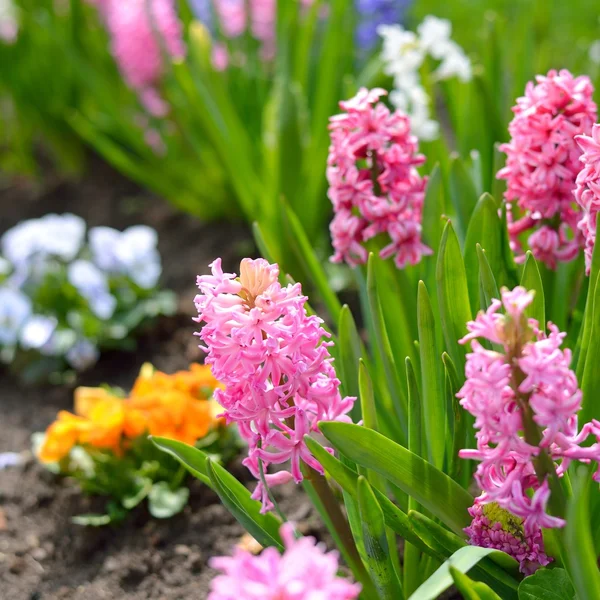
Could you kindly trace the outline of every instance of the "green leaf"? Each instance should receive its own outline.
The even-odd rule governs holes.
[[[430,174],[427,184],[424,202],[422,226],[422,234],[424,242],[432,249],[438,248],[442,234],[444,221],[443,216],[445,213],[445,204],[443,178],[439,164],[436,164]]]
[[[456,228],[459,238],[463,240],[465,239],[467,229],[469,221],[477,203],[478,197],[476,189],[463,161],[457,155],[451,159],[449,177],[449,184],[450,196],[456,217]]]
[[[427,424],[427,428],[437,433],[426,438],[429,461],[439,469],[444,465],[446,425],[446,406],[441,383],[440,362],[436,344],[435,329],[435,322],[430,299],[425,284],[421,281],[418,288],[418,307],[417,318],[419,334],[419,345],[422,383],[423,407],[423,422]]]
[[[582,600],[600,598],[600,574],[598,567],[590,525],[589,497],[590,473],[588,467],[580,466],[572,479],[573,485],[573,495],[570,499],[567,506],[566,517],[567,522],[564,533],[565,554],[564,558],[569,567],[568,571],[578,596]]]
[[[151,489],[148,496],[148,506],[150,514],[154,517],[164,519],[169,518],[181,512],[187,503],[189,496],[189,489],[185,487],[180,488],[176,490],[172,490],[167,482],[162,481],[154,484]]]
[[[380,600],[397,600],[403,597],[402,588],[391,560],[390,555],[383,512],[367,480],[361,476],[358,480],[357,492],[359,511],[362,522],[362,538],[364,543],[366,558],[366,567],[377,590]]]
[[[377,472],[418,501],[424,507],[440,519],[452,530],[459,535],[464,535],[463,530],[470,522],[468,508],[473,504],[473,497],[452,479],[420,457],[378,433],[353,424],[334,422],[324,422],[319,425],[322,433],[340,452],[360,465]]]
[[[467,275],[468,289],[468,295],[470,299],[471,313],[476,314],[480,307],[479,294],[479,260],[477,254],[477,244],[484,248],[492,271],[498,278],[503,279],[502,223],[498,215],[498,208],[493,198],[488,194],[483,194],[479,200],[476,206],[468,226],[464,250],[464,263]]]
[[[526,259],[521,279],[520,285],[526,289],[535,291],[534,301],[526,310],[527,317],[536,319],[539,323],[540,329],[544,330],[546,325],[545,310],[545,299],[542,281],[537,263],[531,252],[529,250],[526,255]]]
[[[409,600],[434,600],[452,585],[454,580],[450,571],[451,566],[462,573],[466,573],[485,557],[504,554],[496,550],[474,546],[465,546],[457,551],[416,590]],[[513,594],[510,590],[505,590],[503,599],[517,598],[516,587]]]
[[[367,269],[367,291],[370,314],[372,321],[375,340],[376,357],[383,367],[388,389],[392,399],[397,418],[400,423],[403,434],[406,435],[408,427],[407,405],[398,375],[394,357],[390,344],[383,316],[378,288],[375,275],[375,262],[377,258],[371,253],[368,260]]]
[[[291,208],[288,206],[285,211],[287,221],[292,238],[288,242],[296,252],[297,257],[309,275],[325,306],[332,320],[335,322],[339,321],[342,306],[337,296],[330,286],[325,272],[313,249],[313,245],[308,238],[298,218]]]
[[[481,582],[474,582],[467,576],[454,567],[450,565],[449,570],[453,580],[454,584],[464,600],[503,600],[488,586]]]
[[[466,349],[457,342],[466,334],[466,323],[471,320],[472,314],[470,309],[469,292],[466,273],[458,241],[452,225],[449,221],[445,228],[440,245],[436,270],[436,278],[441,321],[446,347],[451,358],[460,374],[464,372]]]
[[[414,532],[411,527],[406,514],[399,508],[380,490],[374,487],[373,491],[384,514],[386,525],[405,539],[416,546],[422,551],[437,558],[444,558],[426,545]],[[330,476],[346,491],[354,498],[357,498],[357,488],[358,474],[329,453],[314,439],[306,435],[305,440],[308,448]]]
[[[344,305],[341,310],[338,325],[338,344],[340,361],[335,363],[338,368],[338,374],[342,383],[344,394],[357,397],[359,392],[358,385],[358,370],[359,361],[362,355],[362,343],[352,314],[348,306]]]
[[[218,464],[211,461],[205,453],[198,449],[178,441],[157,437],[150,437],[155,445],[175,458],[195,476],[214,490],[219,496],[222,502],[234,516],[256,540],[264,546],[275,546],[282,549],[281,541],[279,536],[280,520],[270,513],[260,514],[260,503],[251,499],[250,493],[245,486]]]
[[[78,515],[71,518],[71,522],[77,525],[83,526],[87,526],[98,527],[110,524],[112,520],[111,516],[108,514],[85,514],[81,515]]]
[[[493,299],[499,299],[500,295],[494,274],[487,258],[486,253],[478,243],[476,247],[479,264],[479,275],[480,289],[482,293],[481,299],[483,304],[480,308],[487,310]]]
[[[422,438],[423,424],[421,406],[421,400],[412,362],[408,356],[405,361],[409,400],[408,404],[409,412],[408,449],[418,456],[422,456]]]
[[[146,477],[141,477],[136,481],[137,489],[135,493],[122,499],[122,504],[125,509],[130,510],[142,502],[149,494],[153,486],[152,480]]]
[[[150,440],[161,450],[172,456],[192,474],[206,485],[212,488],[212,485],[208,475],[207,464],[207,455],[203,452],[185,443],[167,438],[154,436],[150,436]]]
[[[548,569],[542,568],[532,575],[526,578],[520,583],[518,591],[519,600],[574,600],[575,595],[575,591],[568,574],[565,570],[560,568]]]
[[[372,381],[363,360],[359,358],[358,381],[360,404],[364,427],[378,431],[377,419],[377,415],[374,395]]]

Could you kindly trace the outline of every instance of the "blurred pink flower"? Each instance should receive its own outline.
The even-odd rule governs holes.
[[[541,228],[529,237],[528,244],[535,258],[543,261],[551,268],[555,268],[558,261],[569,261],[576,257],[583,244],[583,239],[577,227],[579,213],[572,197],[577,175],[580,170],[579,157],[581,153],[574,139],[576,135],[591,132],[591,128],[597,117],[596,106],[592,99],[593,87],[587,76],[574,77],[568,70],[559,71],[550,71],[547,76],[537,75],[536,83],[528,82],[524,97],[519,98],[513,110],[515,115],[509,126],[512,141],[499,147],[507,154],[506,166],[498,172],[497,178],[507,180],[506,202],[511,203],[509,226],[511,245],[519,261],[524,259],[520,237],[525,231]],[[518,219],[515,202],[521,215]]]
[[[167,113],[168,107],[160,95],[158,88],[165,71],[165,55],[176,60],[182,59],[186,52],[182,37],[182,25],[178,17],[174,0],[95,0],[104,19],[111,38],[111,48],[121,72],[127,84],[136,91],[143,105],[150,114],[160,117]]]
[[[591,268],[592,256],[596,238],[596,221],[598,212],[600,208],[600,124],[595,124],[592,129],[591,136],[581,135],[575,138],[583,153],[580,159],[584,166],[577,176],[577,186],[575,192],[575,198],[582,211],[581,218],[578,225],[585,239],[585,252],[586,268],[588,275]]]
[[[423,255],[431,254],[431,250],[421,242],[421,221],[426,179],[421,177],[416,168],[424,162],[424,157],[418,153],[418,139],[410,134],[409,118],[398,110],[391,114],[385,105],[376,101],[387,92],[378,88],[371,90],[362,87],[354,98],[339,103],[345,112],[330,118],[331,142],[328,159],[327,176],[329,184],[328,196],[332,202],[335,214],[330,226],[334,251],[332,262],[346,261],[351,267],[365,262],[368,256],[363,242],[384,233],[389,243],[379,252],[382,258],[393,257],[398,268],[418,263]]]
[[[232,557],[216,557],[209,560],[210,567],[223,572],[212,579],[208,600],[354,600],[358,597],[361,587],[338,576],[339,558],[336,552],[326,552],[323,546],[310,537],[295,539],[292,524],[286,523],[281,528],[281,535],[286,549],[282,555],[274,547],[267,548],[257,557],[245,550],[237,548]]]
[[[346,419],[355,399],[350,397],[341,398],[339,384],[328,349],[332,342],[322,341],[329,336],[318,317],[307,315],[305,305],[307,298],[301,294],[301,284],[283,286],[278,282],[279,267],[262,259],[241,261],[240,275],[222,273],[220,258],[211,264],[212,274],[197,277],[200,293],[194,298],[199,315],[196,321],[205,323],[199,334],[213,374],[225,387],[215,393],[215,398],[224,407],[227,421],[237,423],[241,435],[248,442],[249,454],[244,463],[259,481],[262,467],[290,462],[290,473],[266,474],[267,485],[276,485],[292,479],[297,483],[304,479],[300,467],[302,462],[322,474],[322,468],[309,451],[303,436],[317,430],[318,421]],[[253,497],[262,499],[264,510],[272,508],[267,491],[260,480]]]

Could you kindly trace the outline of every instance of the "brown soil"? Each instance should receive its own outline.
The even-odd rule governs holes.
[[[0,471],[0,600],[104,599],[206,599],[208,583],[213,575],[206,563],[211,556],[229,553],[244,533],[213,492],[196,481],[192,482],[190,502],[183,513],[167,521],[153,520],[141,506],[119,527],[90,528],[71,524],[71,516],[93,511],[97,500],[81,495],[72,481],[56,477],[37,464],[30,456],[23,465]],[[85,179],[77,183],[57,180],[41,191],[26,184],[14,184],[0,191],[0,233],[24,219],[55,212],[72,212],[85,218],[90,226],[103,224],[121,228],[143,222],[158,229],[164,271],[163,284],[177,292],[180,299],[179,315],[161,320],[140,338],[136,353],[113,352],[103,355],[97,366],[82,377],[81,384],[96,385],[105,382],[127,388],[133,382],[143,362],[148,361],[167,373],[185,367],[192,361],[202,359],[193,336],[193,301],[196,274],[205,271],[214,257],[222,255],[225,268],[234,269],[241,256],[255,253],[247,228],[239,224],[202,224],[175,211],[166,203],[138,189],[99,161]],[[31,433],[44,430],[59,410],[72,408],[72,388],[62,387],[25,388],[5,373],[0,371],[0,451],[28,452]],[[320,536],[320,524],[304,495],[294,486],[281,491],[281,506],[289,517],[302,523],[303,530]],[[234,465],[235,475],[251,484],[243,466]]]

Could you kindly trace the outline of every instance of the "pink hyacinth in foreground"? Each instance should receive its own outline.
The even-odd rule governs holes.
[[[576,177],[581,167],[578,159],[581,153],[574,139],[576,135],[589,133],[597,117],[596,106],[592,99],[593,87],[587,76],[574,77],[568,70],[550,71],[547,76],[536,76],[537,84],[528,83],[523,97],[519,98],[513,110],[515,115],[509,126],[512,141],[499,147],[507,156],[506,165],[496,176],[507,181],[507,189],[504,198],[512,206],[509,215],[509,230],[512,247],[520,261],[524,259],[521,235],[529,231],[528,245],[536,259],[543,261],[551,268],[555,268],[558,261],[569,261],[576,257],[583,244],[582,236],[577,227],[579,212],[573,199]]]
[[[185,48],[182,37],[182,25],[178,17],[174,0],[104,0],[100,2],[96,1],[111,37],[111,48],[120,70],[127,84],[135,90],[147,111],[154,116],[161,117],[167,113],[168,108],[157,89],[165,70],[164,53],[174,59],[182,59],[185,55]]]
[[[319,421],[345,419],[356,398],[341,397],[337,378],[328,349],[332,342],[322,341],[329,336],[318,317],[307,315],[305,305],[307,298],[301,294],[301,284],[282,286],[278,283],[279,268],[262,259],[241,261],[240,275],[223,273],[220,258],[211,263],[212,274],[197,277],[200,293],[195,299],[199,315],[196,321],[205,323],[199,334],[214,376],[225,385],[225,389],[216,391],[215,398],[224,408],[227,421],[237,423],[240,433],[249,445],[249,454],[244,463],[259,481],[253,497],[262,499],[264,510],[273,508],[260,479],[262,467],[290,462],[290,470],[265,475],[266,482],[270,486],[293,480],[297,483],[303,480],[301,462],[320,473],[324,470],[309,451],[304,441],[305,434],[316,431]]]
[[[533,294],[520,286],[511,291],[503,288],[501,300],[494,300],[486,312],[480,312],[476,319],[466,324],[469,332],[460,343],[471,342],[472,352],[468,354],[465,371],[467,380],[457,395],[462,406],[475,416],[477,448],[462,450],[459,456],[480,461],[475,477],[483,493],[479,500],[481,504],[494,502],[522,520],[525,536],[535,536],[538,529],[562,527],[565,521],[546,512],[550,496],[549,478],[554,476],[552,468],[560,478],[573,460],[600,462],[600,422],[586,423],[579,431],[577,414],[581,406],[582,396],[574,372],[570,369],[571,353],[569,349],[560,349],[565,336],[553,323],[548,323],[549,334],[542,332],[536,319],[527,319],[525,311],[533,300]],[[536,472],[533,460],[545,452],[550,459],[550,472]],[[480,338],[502,347],[501,351],[485,349],[476,338]],[[590,435],[596,438],[592,446],[581,446]],[[600,465],[593,478],[600,482]]]
[[[398,268],[418,263],[423,255],[431,254],[431,250],[421,242],[421,224],[426,178],[421,178],[416,167],[424,163],[425,157],[418,153],[418,139],[411,134],[409,118],[399,111],[391,113],[385,105],[376,101],[387,92],[378,88],[369,91],[363,87],[354,98],[339,104],[345,112],[330,118],[331,141],[328,160],[327,177],[329,184],[328,196],[332,202],[335,214],[330,229],[335,253],[331,260],[335,262],[345,261],[352,266],[366,262],[368,255],[364,242],[382,234],[387,243],[380,253],[381,258],[393,257]]]
[[[586,270],[589,275],[591,267],[592,256],[596,238],[596,225],[597,215],[600,209],[600,124],[594,124],[591,136],[577,136],[576,140],[583,153],[580,159],[584,166],[578,175],[575,197],[582,211],[582,215],[578,225],[585,239],[585,249]]]
[[[217,557],[210,560],[210,566],[223,572],[212,580],[210,592],[207,600],[353,600],[359,597],[361,586],[337,576],[340,561],[336,552],[326,552],[324,547],[311,537],[295,539],[292,526],[288,523],[282,526],[280,531],[285,547],[285,551],[282,556],[275,548],[267,548],[259,556],[255,556],[244,550],[238,548],[232,557]]]
[[[469,509],[469,513],[473,518],[471,525],[465,529],[471,545],[500,550],[508,554],[519,561],[521,572],[527,575],[531,574],[541,566],[545,566],[552,561],[545,553],[541,529],[536,527],[529,533],[525,532],[521,520],[494,503],[483,504],[476,498],[474,505]]]

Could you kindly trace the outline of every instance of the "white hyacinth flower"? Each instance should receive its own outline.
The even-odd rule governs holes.
[[[440,126],[431,116],[431,101],[421,82],[420,69],[428,55],[441,62],[433,74],[433,80],[444,80],[456,77],[463,82],[469,82],[472,77],[471,62],[459,45],[451,39],[452,26],[449,21],[428,15],[418,27],[416,33],[408,31],[399,25],[382,25],[377,30],[383,41],[381,56],[384,72],[394,78],[394,87],[389,96],[394,107],[406,113],[410,119],[412,132],[422,140],[428,141],[438,138]]]
[[[600,40],[596,40],[590,45],[588,53],[590,61],[597,65],[600,65]]]

